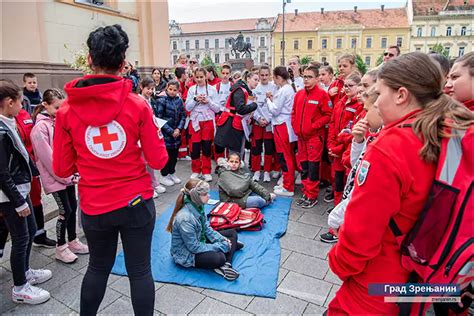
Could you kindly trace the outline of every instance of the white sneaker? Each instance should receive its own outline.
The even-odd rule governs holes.
[[[178,178],[175,174],[171,174],[170,176],[169,174],[170,179],[176,184],[178,184],[182,183],[182,180]]]
[[[256,171],[254,174],[253,179],[253,181],[258,182],[260,179],[260,175],[261,175],[260,171]]]
[[[271,173],[271,177],[274,179],[278,179],[280,176],[280,172],[278,171],[272,171]]]
[[[200,178],[200,174],[198,173],[192,173],[190,177],[190,179],[198,180]]]
[[[300,185],[302,184],[301,173],[297,172],[296,175],[295,180],[295,184]]]
[[[270,182],[271,180],[270,173],[268,172],[264,172],[263,182]]]
[[[39,269],[29,269],[25,274],[25,275],[27,282],[31,285],[39,284],[47,281],[52,278],[52,274],[51,270]]]
[[[12,289],[12,298],[13,302],[20,303],[33,304],[40,304],[45,302],[50,299],[50,293],[43,289],[31,285],[27,282],[20,290],[16,291],[14,286]]]
[[[164,193],[166,192],[166,188],[160,185],[159,185],[154,188],[154,189],[156,193]]]
[[[178,160],[183,161],[188,161],[192,160],[190,156],[186,156],[182,158],[178,158]]]
[[[274,190],[274,193],[277,195],[290,197],[294,196],[294,192],[291,192],[282,187],[280,188],[278,188]]]
[[[153,195],[153,199],[155,199],[159,197],[159,195],[156,191],[152,191],[154,192]]]
[[[283,185],[275,185],[273,188],[273,190],[275,190],[283,188]]]
[[[175,184],[173,180],[171,179],[169,175],[165,176],[161,176],[160,179],[160,183],[164,185],[165,186],[173,186]]]
[[[283,175],[282,175],[277,182],[277,186],[280,186],[280,188],[283,184]]]
[[[203,180],[207,182],[211,182],[212,181],[212,177],[211,174],[204,174],[203,176]]]

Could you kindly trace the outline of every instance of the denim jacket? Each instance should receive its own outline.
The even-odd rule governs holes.
[[[230,249],[225,237],[220,234],[211,228],[206,218],[202,218],[202,216],[194,206],[190,203],[186,203],[183,207],[177,214],[173,222],[171,246],[170,252],[176,264],[186,267],[191,267],[195,265],[195,254],[212,251],[217,252],[222,252],[227,253]],[[201,242],[200,239],[202,228],[201,220],[205,220],[206,233],[205,231],[206,238],[210,243]]]

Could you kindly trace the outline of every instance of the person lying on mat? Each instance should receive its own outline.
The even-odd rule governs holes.
[[[236,203],[243,208],[262,208],[271,203],[275,199],[275,194],[271,193],[265,188],[253,180],[250,172],[244,168],[243,163],[241,160],[240,154],[233,152],[229,154],[228,159],[222,158],[218,158],[218,165],[217,169],[218,175],[219,198],[221,202],[231,202]]]
[[[171,247],[171,255],[175,263],[187,268],[192,267],[206,269],[212,269],[227,280],[234,281],[239,277],[239,273],[232,267],[232,259],[235,251],[244,247],[243,243],[237,241],[237,232],[233,229],[225,230],[218,232],[213,230],[210,226],[204,211],[204,205],[209,201],[209,184],[202,180],[194,179],[190,179],[185,185],[178,196],[175,207],[166,230],[172,234]]]

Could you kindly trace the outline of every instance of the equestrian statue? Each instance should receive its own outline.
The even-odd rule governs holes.
[[[255,52],[254,51],[251,46],[251,43],[248,43],[244,42],[244,37],[240,31],[239,34],[235,39],[230,37],[229,42],[232,47],[231,52],[232,56],[236,56],[237,52],[244,53],[249,58],[251,58],[251,52]]]

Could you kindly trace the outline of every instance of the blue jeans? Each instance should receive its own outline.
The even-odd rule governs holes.
[[[261,209],[262,208],[268,204],[262,197],[257,195],[252,194],[247,198],[246,207],[249,208],[257,208]]]

